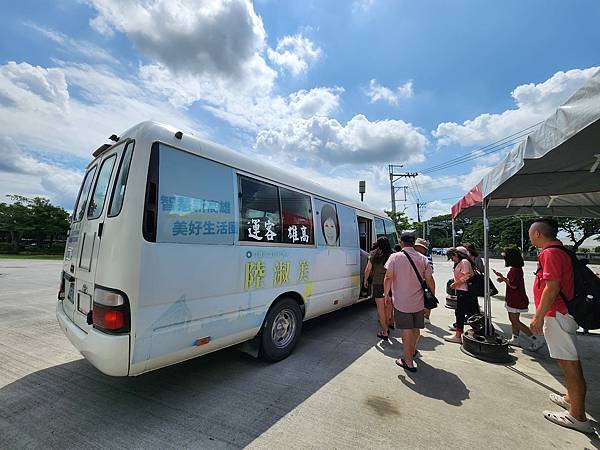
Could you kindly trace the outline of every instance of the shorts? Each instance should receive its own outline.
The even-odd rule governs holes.
[[[569,314],[565,315],[557,312],[555,317],[546,316],[544,321],[543,332],[549,351],[551,358],[570,361],[575,361],[579,360],[576,344],[576,333],[578,326],[573,317]]]
[[[509,306],[507,305],[509,304],[505,304],[505,306],[506,310],[510,313],[526,313],[528,312],[528,308],[516,308]]]
[[[382,284],[373,284],[373,297],[376,298],[384,298],[384,285]]]
[[[393,309],[395,326],[398,329],[424,329],[424,310],[418,311],[420,312],[410,313],[402,312],[395,308]]]

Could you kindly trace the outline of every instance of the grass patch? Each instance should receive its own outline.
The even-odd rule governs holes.
[[[63,260],[63,255],[36,255],[30,254],[32,255],[12,254],[0,254],[0,259],[20,259],[49,260]]]

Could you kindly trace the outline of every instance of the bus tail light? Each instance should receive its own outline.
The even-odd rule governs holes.
[[[123,292],[112,289],[100,287],[96,287],[94,291],[94,297],[92,315],[92,323],[95,329],[108,333],[126,333],[130,331],[130,308],[128,298]]]

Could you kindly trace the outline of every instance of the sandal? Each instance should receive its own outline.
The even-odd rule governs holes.
[[[559,395],[554,393],[551,393],[549,397],[551,401],[557,405],[562,407],[567,410],[570,408],[570,403],[565,399],[563,395]]]
[[[404,360],[404,359],[400,358],[402,359],[396,360],[395,359],[395,363],[399,366],[410,372],[416,372],[417,370],[417,368],[413,366],[413,367],[408,366]]]
[[[381,333],[377,333],[377,337],[382,340],[387,341],[389,341],[389,337],[388,335],[384,335]]]
[[[578,431],[585,433],[595,433],[594,428],[590,420],[580,421],[571,416],[568,412],[560,412],[544,411],[543,414],[546,419],[558,425]]]

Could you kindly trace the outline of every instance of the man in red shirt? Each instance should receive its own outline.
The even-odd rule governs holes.
[[[565,377],[567,392],[565,396],[550,394],[550,400],[567,410],[567,412],[543,411],[545,418],[559,425],[592,434],[595,430],[586,416],[585,407],[586,385],[576,346],[576,332],[578,326],[574,319],[568,312],[564,299],[572,299],[574,295],[574,277],[571,257],[560,248],[549,248],[553,246],[563,246],[557,239],[558,225],[554,219],[539,219],[530,226],[529,235],[531,243],[542,250],[538,258],[538,267],[534,284],[534,296],[536,312],[529,328],[538,335],[543,331],[551,358],[556,359]]]

